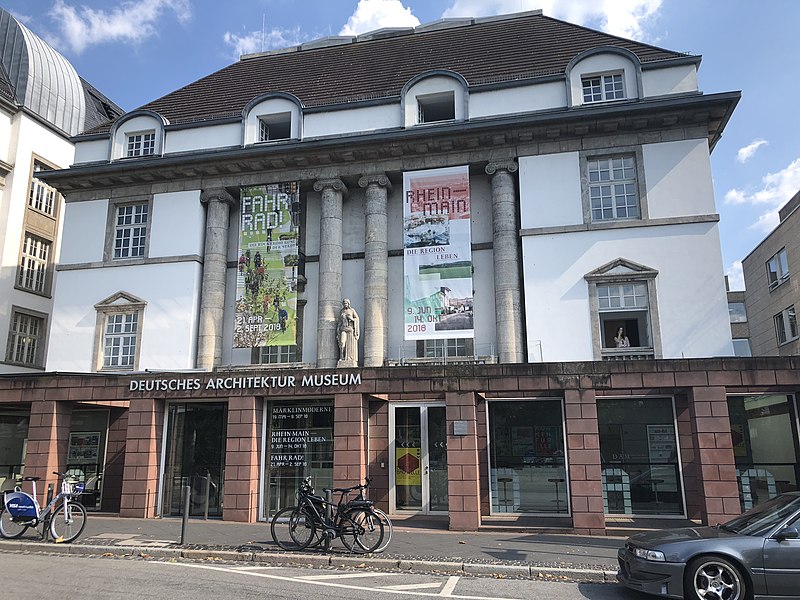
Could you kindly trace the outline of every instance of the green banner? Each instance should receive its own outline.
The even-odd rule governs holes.
[[[297,181],[241,188],[241,214],[234,338],[234,348],[295,345],[297,329],[297,286],[299,259],[298,245],[299,233],[299,187]]]

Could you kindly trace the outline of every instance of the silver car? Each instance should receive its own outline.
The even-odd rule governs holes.
[[[619,565],[618,580],[629,588],[665,597],[698,600],[755,600],[800,598],[800,492],[790,492],[771,499],[727,523],[711,527],[672,529],[638,534],[630,537],[618,554]]]

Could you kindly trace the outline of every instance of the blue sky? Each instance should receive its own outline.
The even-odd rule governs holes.
[[[238,60],[238,55],[292,45],[327,35],[349,35],[389,26],[412,26],[446,17],[481,16],[541,8],[544,14],[675,50],[704,56],[698,79],[704,93],[742,90],[742,99],[712,155],[716,200],[719,213],[724,265],[733,289],[743,289],[740,261],[778,224],[777,210],[800,189],[800,128],[795,106],[800,95],[800,46],[795,42],[796,26],[800,19],[800,2],[792,0],[621,0],[226,0],[0,0],[0,4],[65,55],[83,77],[128,111]]]

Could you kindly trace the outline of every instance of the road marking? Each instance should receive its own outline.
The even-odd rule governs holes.
[[[383,590],[409,590],[427,588],[437,588],[441,587],[441,583],[420,583],[418,584],[408,584],[389,586],[383,587],[379,589]]]
[[[193,568],[234,573],[256,577],[313,585],[371,592],[382,592],[386,594],[400,594],[427,597],[440,597],[440,593],[403,590],[395,590],[349,585],[327,581],[318,581],[249,571],[235,571],[230,568],[199,564],[154,561],[148,564]],[[465,600],[523,600],[505,597],[471,596],[463,595],[449,595],[450,598]]]
[[[231,570],[240,571],[269,570],[285,568],[284,567],[268,566],[238,566],[236,567],[231,567]]]
[[[327,580],[336,579],[358,578],[367,577],[392,576],[403,575],[400,573],[379,573],[365,572],[363,573],[355,573],[333,574],[324,575],[302,576],[295,578],[307,581]]]
[[[454,589],[460,578],[460,576],[450,576],[444,586],[440,592],[440,596],[451,596]]]

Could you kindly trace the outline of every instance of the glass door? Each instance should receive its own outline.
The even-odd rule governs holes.
[[[394,406],[390,410],[391,426],[390,452],[393,457],[391,506],[393,511],[410,512],[425,514],[448,512],[448,482],[445,405]]]
[[[184,504],[184,492],[187,486],[191,488],[190,516],[222,517],[227,420],[227,405],[223,403],[199,403],[195,404],[173,404],[169,406],[167,430],[165,467],[163,479],[162,516],[182,516]]]

